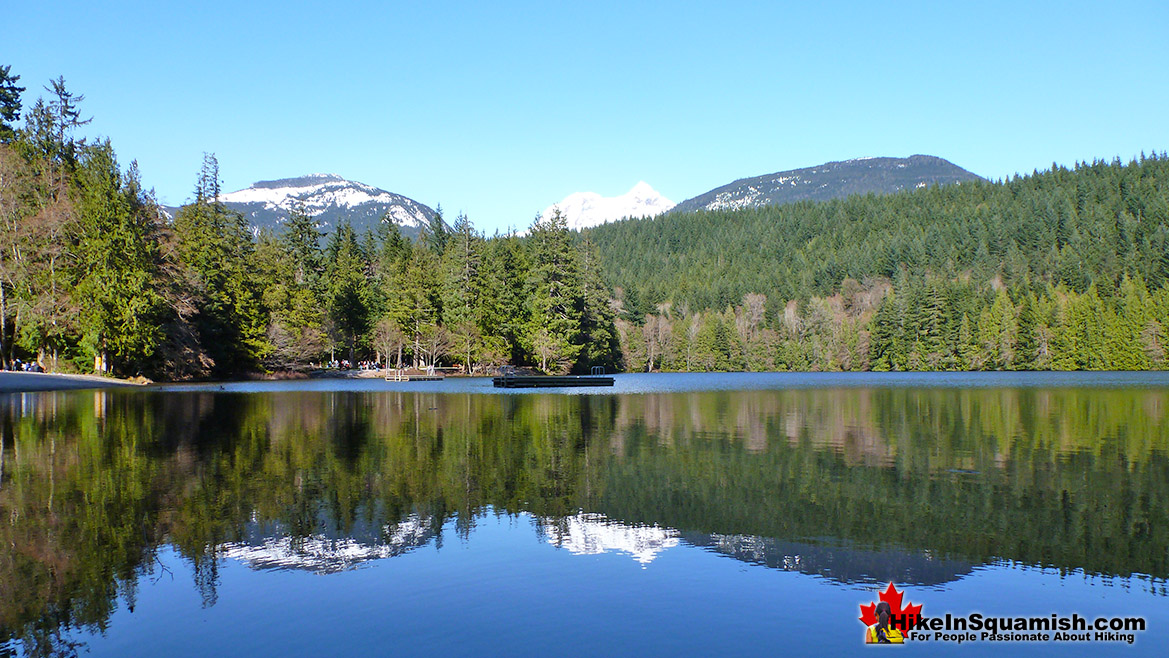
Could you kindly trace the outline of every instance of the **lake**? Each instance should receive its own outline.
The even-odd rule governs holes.
[[[1047,642],[910,642],[907,651],[947,654],[1164,655],[1169,635],[1169,373],[777,374],[619,375],[613,389],[495,390],[486,378],[396,384],[376,379],[187,385],[0,395],[0,655],[492,655],[827,654],[857,650],[865,639],[861,610],[891,583],[926,616],[1142,618],[1147,628],[1126,639]]]

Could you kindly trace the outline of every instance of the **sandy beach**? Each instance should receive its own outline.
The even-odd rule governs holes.
[[[82,375],[0,371],[0,393],[104,388],[130,386],[136,386],[137,384],[112,378],[90,375]]]

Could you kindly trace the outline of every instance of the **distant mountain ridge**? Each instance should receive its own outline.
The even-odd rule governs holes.
[[[983,180],[979,176],[936,156],[916,155],[905,158],[886,157],[858,158],[737,180],[677,204],[663,196],[642,180],[625,194],[608,198],[592,192],[573,193],[542,211],[546,215],[559,208],[570,229],[588,228],[618,220],[706,210],[729,210],[783,204],[807,200],[822,201],[858,194],[888,194],[919,187]],[[386,214],[395,219],[404,235],[415,238],[436,214],[432,208],[407,197],[327,172],[288,178],[259,181],[246,188],[221,195],[220,200],[242,214],[255,229],[279,230],[298,203],[320,222],[322,230],[328,232],[346,220],[359,232],[376,228]],[[179,208],[167,207],[163,209],[172,218]]]
[[[256,182],[247,188],[221,195],[220,200],[228,207],[241,213],[254,228],[277,230],[288,218],[291,210],[300,203],[308,214],[318,219],[323,231],[330,231],[343,221],[349,221],[359,233],[376,227],[387,213],[394,218],[405,235],[415,237],[436,213],[433,209],[410,198],[359,182],[348,180],[335,174],[318,173],[297,177]],[[172,217],[177,209],[167,208]]]
[[[805,200],[822,201],[858,194],[888,194],[921,187],[984,180],[978,176],[942,158],[925,155],[914,155],[907,158],[885,157],[857,158],[737,180],[677,204],[670,212],[679,213],[703,210],[730,210],[791,203]]]

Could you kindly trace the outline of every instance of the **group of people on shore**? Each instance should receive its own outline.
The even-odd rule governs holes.
[[[38,362],[23,362],[18,358],[13,360],[8,368],[2,368],[5,370],[16,372],[34,372],[41,373],[45,372],[43,367]]]
[[[346,370],[355,369],[354,365],[347,359],[341,359],[339,360],[334,360],[320,364],[320,369],[337,369]],[[361,361],[356,364],[356,369],[363,370],[370,370],[379,369],[380,367],[376,362],[370,361]]]
[[[389,364],[383,364],[377,361],[369,360],[364,360],[353,363],[346,359],[334,360],[320,363],[317,369],[324,370],[355,370],[370,371],[381,370],[393,367]],[[401,369],[408,370],[412,369],[422,371],[432,372],[439,370],[449,373],[453,372],[464,373],[464,368],[460,363],[453,367],[437,368],[433,366],[412,366],[404,365]]]

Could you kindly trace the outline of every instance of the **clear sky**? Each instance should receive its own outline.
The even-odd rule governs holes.
[[[0,15],[0,61],[21,77],[27,107],[57,75],[86,99],[82,110],[95,118],[85,134],[110,137],[124,165],[137,158],[146,181],[168,205],[189,200],[204,150],[218,155],[225,190],[240,189],[257,180],[328,171],[444,208],[448,216],[463,210],[481,230],[527,225],[539,210],[578,190],[617,196],[642,179],[676,202],[735,179],[859,156],[938,155],[989,179],[1084,160],[1169,150],[1169,2],[689,2],[408,2],[138,2],[8,2]]]

